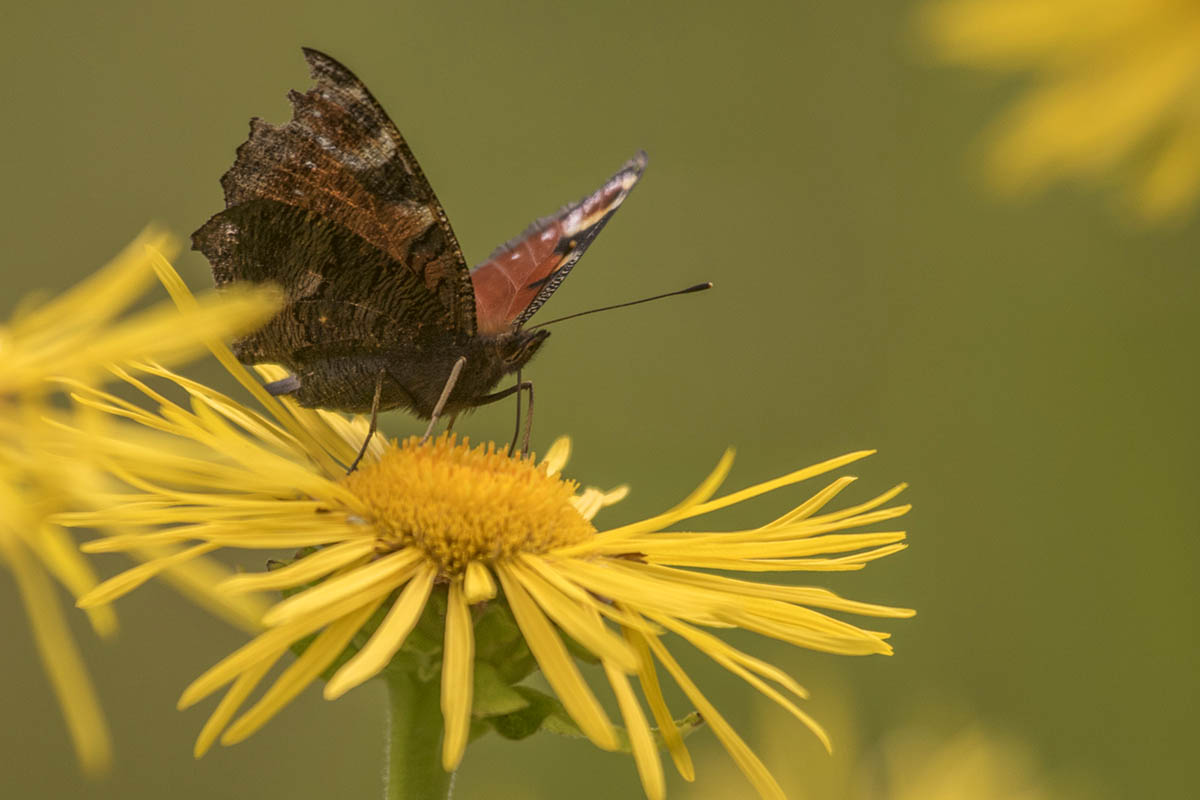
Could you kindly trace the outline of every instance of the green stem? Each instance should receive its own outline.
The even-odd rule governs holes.
[[[441,762],[441,743],[443,727],[438,682],[420,682],[413,676],[396,672],[385,677],[389,692],[388,737],[388,761],[386,773],[386,800],[447,800],[453,775],[444,771]]]

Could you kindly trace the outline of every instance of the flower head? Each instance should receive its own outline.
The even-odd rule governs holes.
[[[844,600],[830,591],[726,577],[702,570],[764,572],[852,570],[903,548],[903,531],[853,532],[905,513],[907,506],[885,507],[902,486],[860,505],[830,512],[823,509],[854,479],[838,478],[786,515],[757,528],[727,532],[666,532],[668,527],[841,467],[870,453],[856,452],[743,490],[716,496],[733,462],[729,452],[704,482],[678,505],[649,519],[602,531],[591,522],[600,509],[622,498],[626,490],[583,489],[560,476],[570,445],[559,439],[544,459],[506,457],[491,444],[474,446],[447,434],[429,442],[372,440],[360,470],[344,474],[368,430],[366,420],[303,408],[267,394],[223,347],[213,351],[265,408],[266,414],[153,364],[140,364],[121,375],[157,405],[152,411],[95,389],[82,388],[75,397],[85,407],[128,419],[211,451],[207,457],[79,432],[129,489],[97,500],[98,511],[59,516],[70,525],[156,526],[158,531],[97,539],[84,548],[97,552],[166,544],[188,548],[107,581],[80,602],[84,607],[108,601],[153,575],[161,565],[222,548],[304,548],[289,564],[225,581],[227,593],[281,590],[288,595],[262,618],[267,630],[196,678],[179,699],[184,708],[228,686],[198,738],[196,752],[249,737],[318,676],[326,673],[325,697],[335,698],[409,656],[441,678],[442,766],[452,771],[463,757],[473,721],[508,731],[530,694],[511,687],[537,667],[562,705],[558,720],[605,749],[630,748],[649,797],[666,792],[653,729],[629,679],[637,678],[662,742],[685,778],[693,778],[692,762],[660,689],[658,667],[668,671],[763,797],[782,796],[773,778],[679,665],[664,642],[669,635],[686,641],[786,709],[824,738],[823,732],[796,704],[807,692],[785,672],[726,643],[706,629],[737,627],[816,650],[857,655],[890,653],[885,634],[862,629],[824,613],[836,611],[887,617],[909,617],[910,611]],[[599,662],[628,732],[624,740],[580,671],[573,652]],[[500,607],[518,634],[499,649],[495,632],[480,632],[489,611]],[[511,702],[506,712],[477,697],[484,665]],[[247,709],[242,709],[276,664],[292,649],[303,651]],[[186,391],[190,402],[179,405],[150,384],[163,379]],[[259,367],[263,378],[280,378],[278,368]]]
[[[100,475],[68,452],[69,440],[43,419],[53,413],[43,400],[53,389],[47,378],[84,380],[103,373],[113,361],[149,356],[175,362],[205,350],[205,340],[247,331],[273,313],[277,305],[272,292],[263,290],[207,298],[185,313],[167,304],[121,318],[154,279],[153,264],[175,245],[167,235],[150,230],[139,237],[106,267],[60,296],[40,304],[29,302],[8,324],[0,324],[0,510],[0,564],[12,573],[31,625],[37,649],[55,691],[82,767],[91,774],[103,770],[110,761],[111,746],[104,718],[62,612],[54,584],[55,579],[77,598],[93,588],[99,581],[66,532],[49,519],[53,512],[77,506],[101,485]],[[198,563],[176,577],[194,592],[206,592],[204,585],[221,573],[214,565]],[[110,608],[98,607],[87,611],[92,626],[101,636],[115,632],[116,620]],[[249,622],[252,604],[213,598],[224,614]],[[164,555],[163,549],[132,551],[135,556],[152,558]],[[101,424],[99,419],[78,424]]]
[[[1200,188],[1200,6],[1186,0],[940,0],[927,5],[921,21],[926,36],[943,59],[981,68],[1035,73],[1037,84],[997,125],[987,165],[989,177],[1000,189],[1032,189],[1060,177],[1094,178],[1120,169],[1130,185],[1135,208],[1145,219],[1159,219],[1188,209]]]

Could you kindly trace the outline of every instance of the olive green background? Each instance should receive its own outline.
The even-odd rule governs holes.
[[[644,180],[542,315],[546,318],[712,279],[715,291],[561,324],[528,373],[537,383],[536,447],[568,432],[576,444],[570,472],[590,485],[632,484],[633,494],[599,521],[614,524],[665,508],[689,490],[729,444],[739,448],[731,485],[742,486],[855,448],[878,447],[848,497],[857,501],[902,479],[911,483],[910,549],[858,572],[811,579],[851,597],[918,608],[915,620],[887,622],[897,655],[854,660],[734,637],[810,685],[817,715],[841,691],[864,743],[944,703],[1027,743],[1048,775],[1083,773],[1102,797],[1184,797],[1193,774],[1197,667],[1197,319],[1200,235],[1195,216],[1174,227],[1143,230],[1122,222],[1109,193],[1068,187],[1020,204],[989,198],[973,171],[979,134],[1022,83],[931,66],[912,32],[910,5],[866,3],[418,3],[340,2],[51,4],[5,11],[0,40],[3,68],[3,311],[30,289],[65,287],[100,264],[153,219],[185,236],[222,206],[218,182],[253,116],[287,119],[286,89],[308,86],[300,45],[325,49],[359,73],[402,129],[431,179],[472,263],[537,217],[593,189],[640,146],[652,157]],[[380,796],[384,690],[374,683],[330,704],[311,689],[248,742],[192,761],[190,744],[210,706],[179,714],[174,699],[192,678],[244,639],[158,586],[121,601],[121,636],[104,644],[76,625],[116,737],[117,763],[110,779],[91,784],[80,777],[8,576],[0,576],[0,796],[15,798],[359,798]],[[469,748],[456,797],[639,797],[632,760],[548,736],[516,744],[489,738]],[[747,685],[689,657],[697,681],[752,741],[762,735]],[[694,788],[671,776],[670,796],[693,797],[733,767],[704,730],[695,736],[699,778]],[[784,771],[827,769],[828,757],[800,725],[771,725],[792,738]],[[804,486],[714,519],[722,527],[761,521],[806,497]],[[459,421],[463,433],[508,440],[513,411],[507,403]],[[210,282],[202,257],[186,252],[177,263],[195,288]],[[393,413],[382,422],[391,435],[418,431],[418,422]],[[209,365],[191,373],[220,380]]]

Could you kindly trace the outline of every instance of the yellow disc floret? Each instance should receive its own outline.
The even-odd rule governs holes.
[[[442,576],[460,575],[472,560],[490,562],[520,553],[541,553],[553,548],[588,540],[596,531],[571,503],[578,484],[551,475],[531,458],[510,458],[491,443],[474,447],[446,433],[435,440],[422,444],[414,437],[388,449],[376,463],[364,465],[344,479],[345,486],[369,509],[383,549],[419,548],[436,564]]]

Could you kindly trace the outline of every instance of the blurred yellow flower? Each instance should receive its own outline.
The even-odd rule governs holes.
[[[876,742],[865,741],[852,706],[852,695],[843,687],[822,694],[822,713],[840,747],[832,756],[798,752],[788,730],[762,701],[754,703],[754,739],[759,742],[763,755],[785,765],[778,776],[790,800],[1043,800],[1094,797],[1096,793],[1089,779],[1076,772],[1052,772],[1045,770],[1028,744],[1015,737],[997,732],[978,719],[970,720],[961,709],[923,705],[920,715],[887,732]],[[738,795],[738,776],[726,772],[688,794],[689,800],[724,800]]]
[[[111,746],[106,723],[58,600],[55,579],[77,598],[93,588],[98,580],[66,532],[47,518],[56,511],[77,506],[97,486],[98,474],[63,452],[66,442],[58,429],[43,421],[52,412],[45,402],[51,377],[90,378],[104,372],[109,363],[130,357],[156,357],[175,361],[203,351],[205,340],[245,332],[269,316],[277,305],[272,292],[260,291],[207,299],[189,314],[164,305],[118,321],[154,279],[152,260],[174,245],[165,234],[149,231],[138,238],[109,265],[65,294],[41,304],[27,303],[9,323],[0,325],[0,565],[10,571],[29,619],[37,651],[56,694],[82,767],[92,775],[105,769],[111,760]],[[175,576],[195,594],[220,571],[212,564],[197,564],[188,573]],[[117,621],[109,608],[92,608],[87,616],[99,635],[114,633]],[[212,598],[225,614],[250,624],[253,605]],[[137,556],[162,555],[163,550],[137,552]]]
[[[893,733],[884,741],[881,774],[865,777],[860,784],[860,796],[865,800],[881,796],[893,800],[1047,800],[1064,797],[1049,777],[1040,773],[1033,755],[1025,745],[1017,740],[990,732],[977,724],[967,726],[948,736],[929,726],[916,725]],[[863,790],[873,784],[882,784],[884,793],[880,795],[875,789]]]
[[[1129,184],[1134,212],[1146,220],[1157,220],[1188,210],[1200,189],[1200,5],[1192,0],[938,0],[925,6],[920,19],[922,31],[942,59],[978,68],[1034,73],[1035,85],[996,126],[986,166],[991,182],[1003,190],[1035,189],[1059,177],[1096,178],[1112,172]]]
[[[724,642],[703,628],[740,628],[807,648],[849,655],[890,654],[886,636],[833,618],[825,610],[898,619],[912,611],[846,600],[826,590],[717,576],[706,570],[765,572],[854,570],[905,547],[903,531],[852,532],[903,515],[909,506],[886,506],[904,487],[839,511],[822,511],[854,479],[839,477],[787,514],[758,528],[729,532],[664,532],[667,527],[842,467],[871,453],[851,453],[752,487],[715,497],[733,462],[729,452],[695,491],[676,506],[649,519],[599,532],[591,522],[597,512],[625,494],[584,489],[560,476],[570,445],[559,439],[543,461],[508,458],[492,444],[473,447],[450,436],[395,445],[376,435],[358,472],[344,474],[367,430],[366,420],[306,409],[266,393],[223,346],[213,352],[266,409],[267,415],[156,365],[140,364],[122,377],[158,406],[153,412],[96,389],[80,388],[79,403],[211,449],[208,459],[83,432],[78,433],[130,487],[126,494],[97,498],[97,511],[59,515],[69,526],[159,526],[156,532],[104,538],[84,545],[91,552],[113,552],[157,543],[189,546],[172,558],[149,562],[107,581],[80,601],[86,608],[129,591],[167,564],[223,548],[308,548],[287,566],[225,581],[228,593],[281,589],[290,594],[262,618],[267,630],[200,676],[182,693],[181,708],[229,687],[197,739],[197,756],[218,740],[229,745],[252,735],[321,673],[330,673],[324,696],[333,699],[385,670],[434,607],[440,656],[426,667],[440,673],[443,731],[441,762],[446,771],[458,767],[475,721],[480,662],[477,616],[502,594],[522,643],[556,694],[568,722],[602,749],[630,748],[648,797],[663,798],[666,788],[653,730],[629,680],[636,676],[665,747],[686,780],[694,777],[691,758],[661,692],[656,663],[667,670],[763,798],[783,797],[777,783],[671,655],[662,638],[673,633],[798,717],[824,740],[824,732],[793,702],[807,692],[783,671]],[[592,655],[602,668],[628,732],[623,740],[569,653],[570,642]],[[234,717],[289,648],[304,650],[240,717]],[[187,408],[170,400],[147,382],[164,378],[191,396]],[[181,281],[171,291],[185,306],[190,300]],[[264,379],[281,377],[278,368],[259,367]]]

